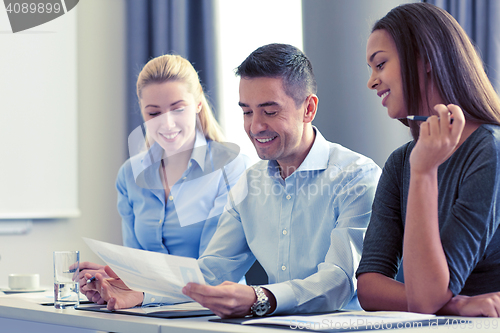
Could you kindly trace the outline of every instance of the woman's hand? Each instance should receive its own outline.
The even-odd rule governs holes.
[[[105,266],[89,262],[82,262],[79,266],[80,271],[76,279],[79,282],[80,290],[89,300],[94,302],[98,304],[104,304],[105,302],[97,291],[93,290],[88,287],[86,282],[88,278],[92,277],[99,273],[104,277],[107,278],[109,277],[104,270]]]
[[[107,302],[107,309],[114,310],[134,307],[142,303],[144,296],[142,292],[131,290],[116,274],[109,266],[105,266],[104,270],[107,278],[100,273],[96,273],[94,282],[87,284],[88,288],[97,292],[104,301]],[[87,274],[85,278],[90,278],[91,274]]]
[[[447,105],[439,104],[433,108],[439,115],[430,117],[420,125],[420,131],[419,138],[411,154],[410,159],[411,173],[427,174],[431,172],[437,172],[437,168],[450,157],[458,146],[465,123],[465,119],[462,110],[458,106],[451,104]],[[451,118],[453,118],[453,122],[451,124]]]
[[[491,293],[473,296],[466,296],[458,295],[452,298],[438,313],[440,315],[456,315],[470,317],[476,317],[480,316],[487,317],[500,317],[500,292]]]

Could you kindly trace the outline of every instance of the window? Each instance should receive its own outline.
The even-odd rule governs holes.
[[[228,141],[238,144],[242,152],[247,155],[255,162],[259,160],[252,143],[248,138],[243,127],[243,117],[241,109],[238,105],[239,97],[238,89],[239,85],[239,78],[234,75],[234,70],[252,51],[261,46],[271,43],[287,43],[303,49],[302,30],[302,0],[281,0],[277,1],[261,0],[244,1],[224,0],[218,0],[219,42],[220,48],[219,52],[220,60],[220,113],[222,117],[221,123]]]

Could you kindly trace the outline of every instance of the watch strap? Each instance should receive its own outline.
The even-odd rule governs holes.
[[[257,298],[256,302],[252,305],[251,309],[251,314],[255,316],[263,316],[267,313],[271,306],[270,305],[269,299],[260,286],[251,286],[254,290]]]

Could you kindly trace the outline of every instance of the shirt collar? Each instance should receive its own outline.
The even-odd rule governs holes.
[[[196,131],[196,135],[194,147],[191,157],[191,161],[195,161],[200,167],[203,172],[205,167],[206,154],[208,146],[209,143],[207,141],[204,134],[200,131]]]
[[[301,171],[324,170],[328,167],[329,158],[329,154],[330,148],[326,140],[315,126],[312,127],[315,133],[315,138],[312,146],[309,152],[304,160],[296,171],[296,172]],[[268,172],[271,177],[275,177],[280,178],[279,166],[277,160],[270,160],[268,163]]]
[[[329,145],[327,141],[315,126],[313,126],[315,133],[315,140],[311,149],[306,157],[299,167],[297,171],[322,170],[327,169],[329,160],[330,153],[330,149]]]

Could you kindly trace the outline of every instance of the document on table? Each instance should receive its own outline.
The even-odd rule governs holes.
[[[189,282],[195,282],[201,284],[206,284],[196,259],[130,248],[112,244],[87,238],[83,238],[87,244],[125,283],[131,289],[169,298],[171,304],[182,302],[193,301],[182,293],[182,288]]]
[[[42,305],[49,305],[54,306],[54,293],[52,285],[51,287],[42,287],[40,292],[28,292],[10,293],[6,294],[0,293],[0,297],[19,298],[25,300],[29,302],[36,303]],[[80,304],[84,304],[93,303],[88,301],[86,297],[80,292]]]
[[[301,330],[306,329],[323,331],[349,330],[349,331],[378,329],[390,329],[414,327],[423,327],[432,328],[440,324],[438,317],[432,315],[404,312],[378,311],[373,312],[357,311],[348,311],[328,314],[305,316],[284,316],[268,317],[260,319],[253,319],[245,321],[241,324],[249,325],[254,324],[265,324],[287,326],[292,329],[297,329]]]
[[[54,294],[53,290],[50,290],[47,288],[48,289],[42,292],[28,293],[16,293],[2,295],[0,292],[0,297],[19,298],[26,300],[30,302],[42,304],[46,302],[53,302],[54,300]]]
[[[92,311],[96,312],[113,313],[131,315],[143,316],[163,318],[182,318],[189,317],[210,316],[214,316],[213,312],[206,308],[195,302],[188,302],[186,303],[179,303],[172,305],[154,306],[150,307],[146,306],[115,310],[108,310],[105,305],[85,305],[77,307],[76,310]]]

